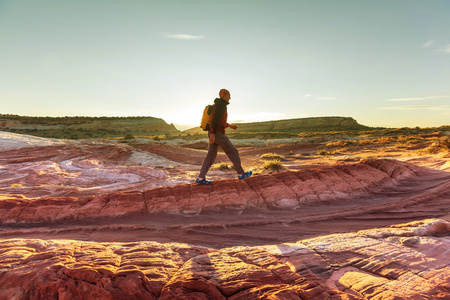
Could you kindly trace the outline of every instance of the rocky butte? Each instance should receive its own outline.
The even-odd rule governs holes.
[[[0,130],[21,133],[31,134],[41,136],[58,137],[62,135],[68,135],[69,137],[80,138],[111,136],[123,136],[127,134],[138,135],[167,134],[179,133],[173,124],[167,124],[163,119],[151,117],[33,117],[13,115],[0,115]]]

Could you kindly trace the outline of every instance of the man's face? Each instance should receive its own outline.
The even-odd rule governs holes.
[[[222,98],[226,101],[229,102],[229,101],[231,98],[230,94],[226,94],[228,95],[224,95]]]

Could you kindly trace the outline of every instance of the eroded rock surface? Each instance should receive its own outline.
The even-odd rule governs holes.
[[[351,233],[331,235],[289,243],[254,247],[240,246],[218,249],[175,243],[138,242],[132,243],[99,243],[68,240],[0,239],[0,299],[450,299],[450,222],[438,219],[430,219],[422,221]]]
[[[85,141],[81,143],[32,139],[11,139],[1,140],[0,174],[0,299],[450,299],[449,266],[450,174],[444,157],[437,164],[409,159],[413,164],[391,159],[362,159],[353,157],[350,161],[337,161],[318,164],[299,163],[289,171],[252,177],[243,181],[235,180],[235,174],[217,173],[212,185],[202,186],[190,184],[205,153],[199,150],[159,144],[131,145]],[[252,158],[266,151],[290,152],[293,146],[302,153],[313,151],[316,145],[293,144],[282,146],[247,148],[240,152],[246,163],[252,163]],[[175,163],[178,170],[168,168]]]
[[[117,217],[134,214],[152,214],[164,212],[187,214],[195,214],[226,209],[243,210],[253,207],[258,208],[284,208],[294,209],[306,206],[345,202],[354,199],[373,197],[390,187],[399,186],[399,181],[420,176],[424,171],[413,165],[392,160],[366,160],[358,163],[304,170],[295,172],[291,171],[268,175],[254,176],[244,181],[232,180],[219,180],[210,185],[185,184],[145,190],[135,190],[94,195],[83,197],[47,197],[33,198],[5,195],[0,199],[0,223],[50,222],[67,219],[78,219],[108,217]],[[363,210],[365,212],[390,209],[400,209],[407,206],[440,198],[448,199],[450,192],[450,177],[447,172],[438,176],[432,173],[428,179],[431,183],[424,192],[414,194],[396,199],[384,198],[367,203],[359,201],[346,213],[343,207],[334,214],[341,217],[354,214]],[[43,180],[51,180],[53,172],[39,174]]]
[[[28,198],[35,198],[47,196],[75,196],[92,195],[114,191],[142,189],[149,189],[171,181],[164,169],[155,167],[167,165],[173,163],[150,153],[136,151],[125,145],[110,145],[106,144],[78,145],[68,145],[21,148],[17,149],[3,150],[0,159],[0,194],[12,194],[21,195]]]

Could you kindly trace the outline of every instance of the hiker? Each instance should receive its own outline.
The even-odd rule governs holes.
[[[206,180],[205,176],[215,160],[218,152],[218,147],[220,146],[234,165],[240,181],[241,180],[249,177],[252,175],[252,171],[244,172],[241,163],[238,151],[225,134],[225,129],[229,127],[236,131],[237,126],[228,124],[227,121],[227,106],[231,97],[230,92],[225,89],[221,89],[219,93],[219,97],[214,100],[215,105],[212,112],[210,128],[208,132],[209,140],[209,146],[207,155],[202,164],[201,170],[196,182],[198,184],[211,184],[211,181]]]

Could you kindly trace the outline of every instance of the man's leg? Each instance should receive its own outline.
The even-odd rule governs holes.
[[[222,148],[230,160],[234,165],[237,173],[241,175],[245,173],[241,165],[241,162],[240,157],[238,151],[226,135],[219,131],[216,134],[216,136],[215,143]]]
[[[219,147],[217,143],[212,143],[214,144],[209,143],[208,151],[207,155],[202,164],[202,166],[198,178],[203,179],[205,179],[205,177],[210,168],[214,162],[217,156],[218,151],[218,147]]]

